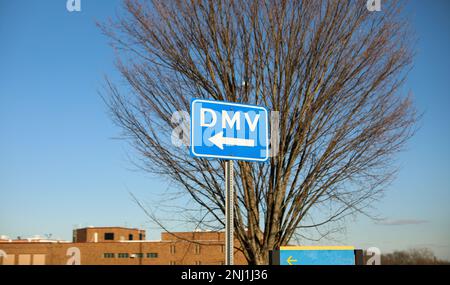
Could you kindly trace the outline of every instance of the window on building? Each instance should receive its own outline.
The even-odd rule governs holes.
[[[115,254],[113,253],[104,253],[103,257],[106,258],[115,258]]]
[[[195,252],[195,254],[200,254],[200,245],[199,244],[195,244],[194,250]]]
[[[175,254],[175,245],[170,245],[170,252],[171,254]]]
[[[129,234],[129,235],[128,239],[131,240],[133,240],[133,234]]]
[[[104,236],[104,240],[114,240],[114,233],[105,233]]]
[[[158,253],[147,253],[147,258],[157,258],[158,257]]]
[[[129,258],[129,254],[127,253],[118,253],[118,258]]]
[[[77,233],[78,231],[77,230],[73,230],[73,241],[74,243],[77,242]]]
[[[136,258],[143,258],[144,256],[144,254],[142,253],[137,253],[135,254]]]
[[[141,233],[139,233],[139,240],[143,240],[143,234]]]

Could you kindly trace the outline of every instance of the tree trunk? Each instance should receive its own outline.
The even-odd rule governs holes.
[[[269,251],[267,250],[260,250],[257,252],[252,252],[250,256],[247,261],[249,265],[269,265]]]

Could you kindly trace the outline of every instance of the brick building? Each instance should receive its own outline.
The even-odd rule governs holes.
[[[155,241],[145,240],[145,230],[117,227],[90,227],[73,230],[73,242],[44,239],[29,239],[11,240],[6,238],[0,239],[0,265],[20,265],[24,264],[44,265],[63,265],[67,264],[96,265],[217,265],[224,264],[224,232],[195,232],[161,233],[161,240]],[[247,264],[241,251],[235,249],[234,264]]]

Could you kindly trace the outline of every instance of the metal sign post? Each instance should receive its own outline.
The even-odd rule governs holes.
[[[226,192],[225,203],[225,214],[226,218],[225,225],[225,265],[233,265],[234,239],[234,162],[228,159],[225,163],[225,188]]]

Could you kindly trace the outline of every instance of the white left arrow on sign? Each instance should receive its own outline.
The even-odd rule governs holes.
[[[215,135],[209,138],[209,141],[215,145],[222,150],[223,150],[223,145],[238,146],[254,147],[255,143],[253,139],[243,139],[237,138],[225,137],[223,136],[223,132],[220,132]]]

